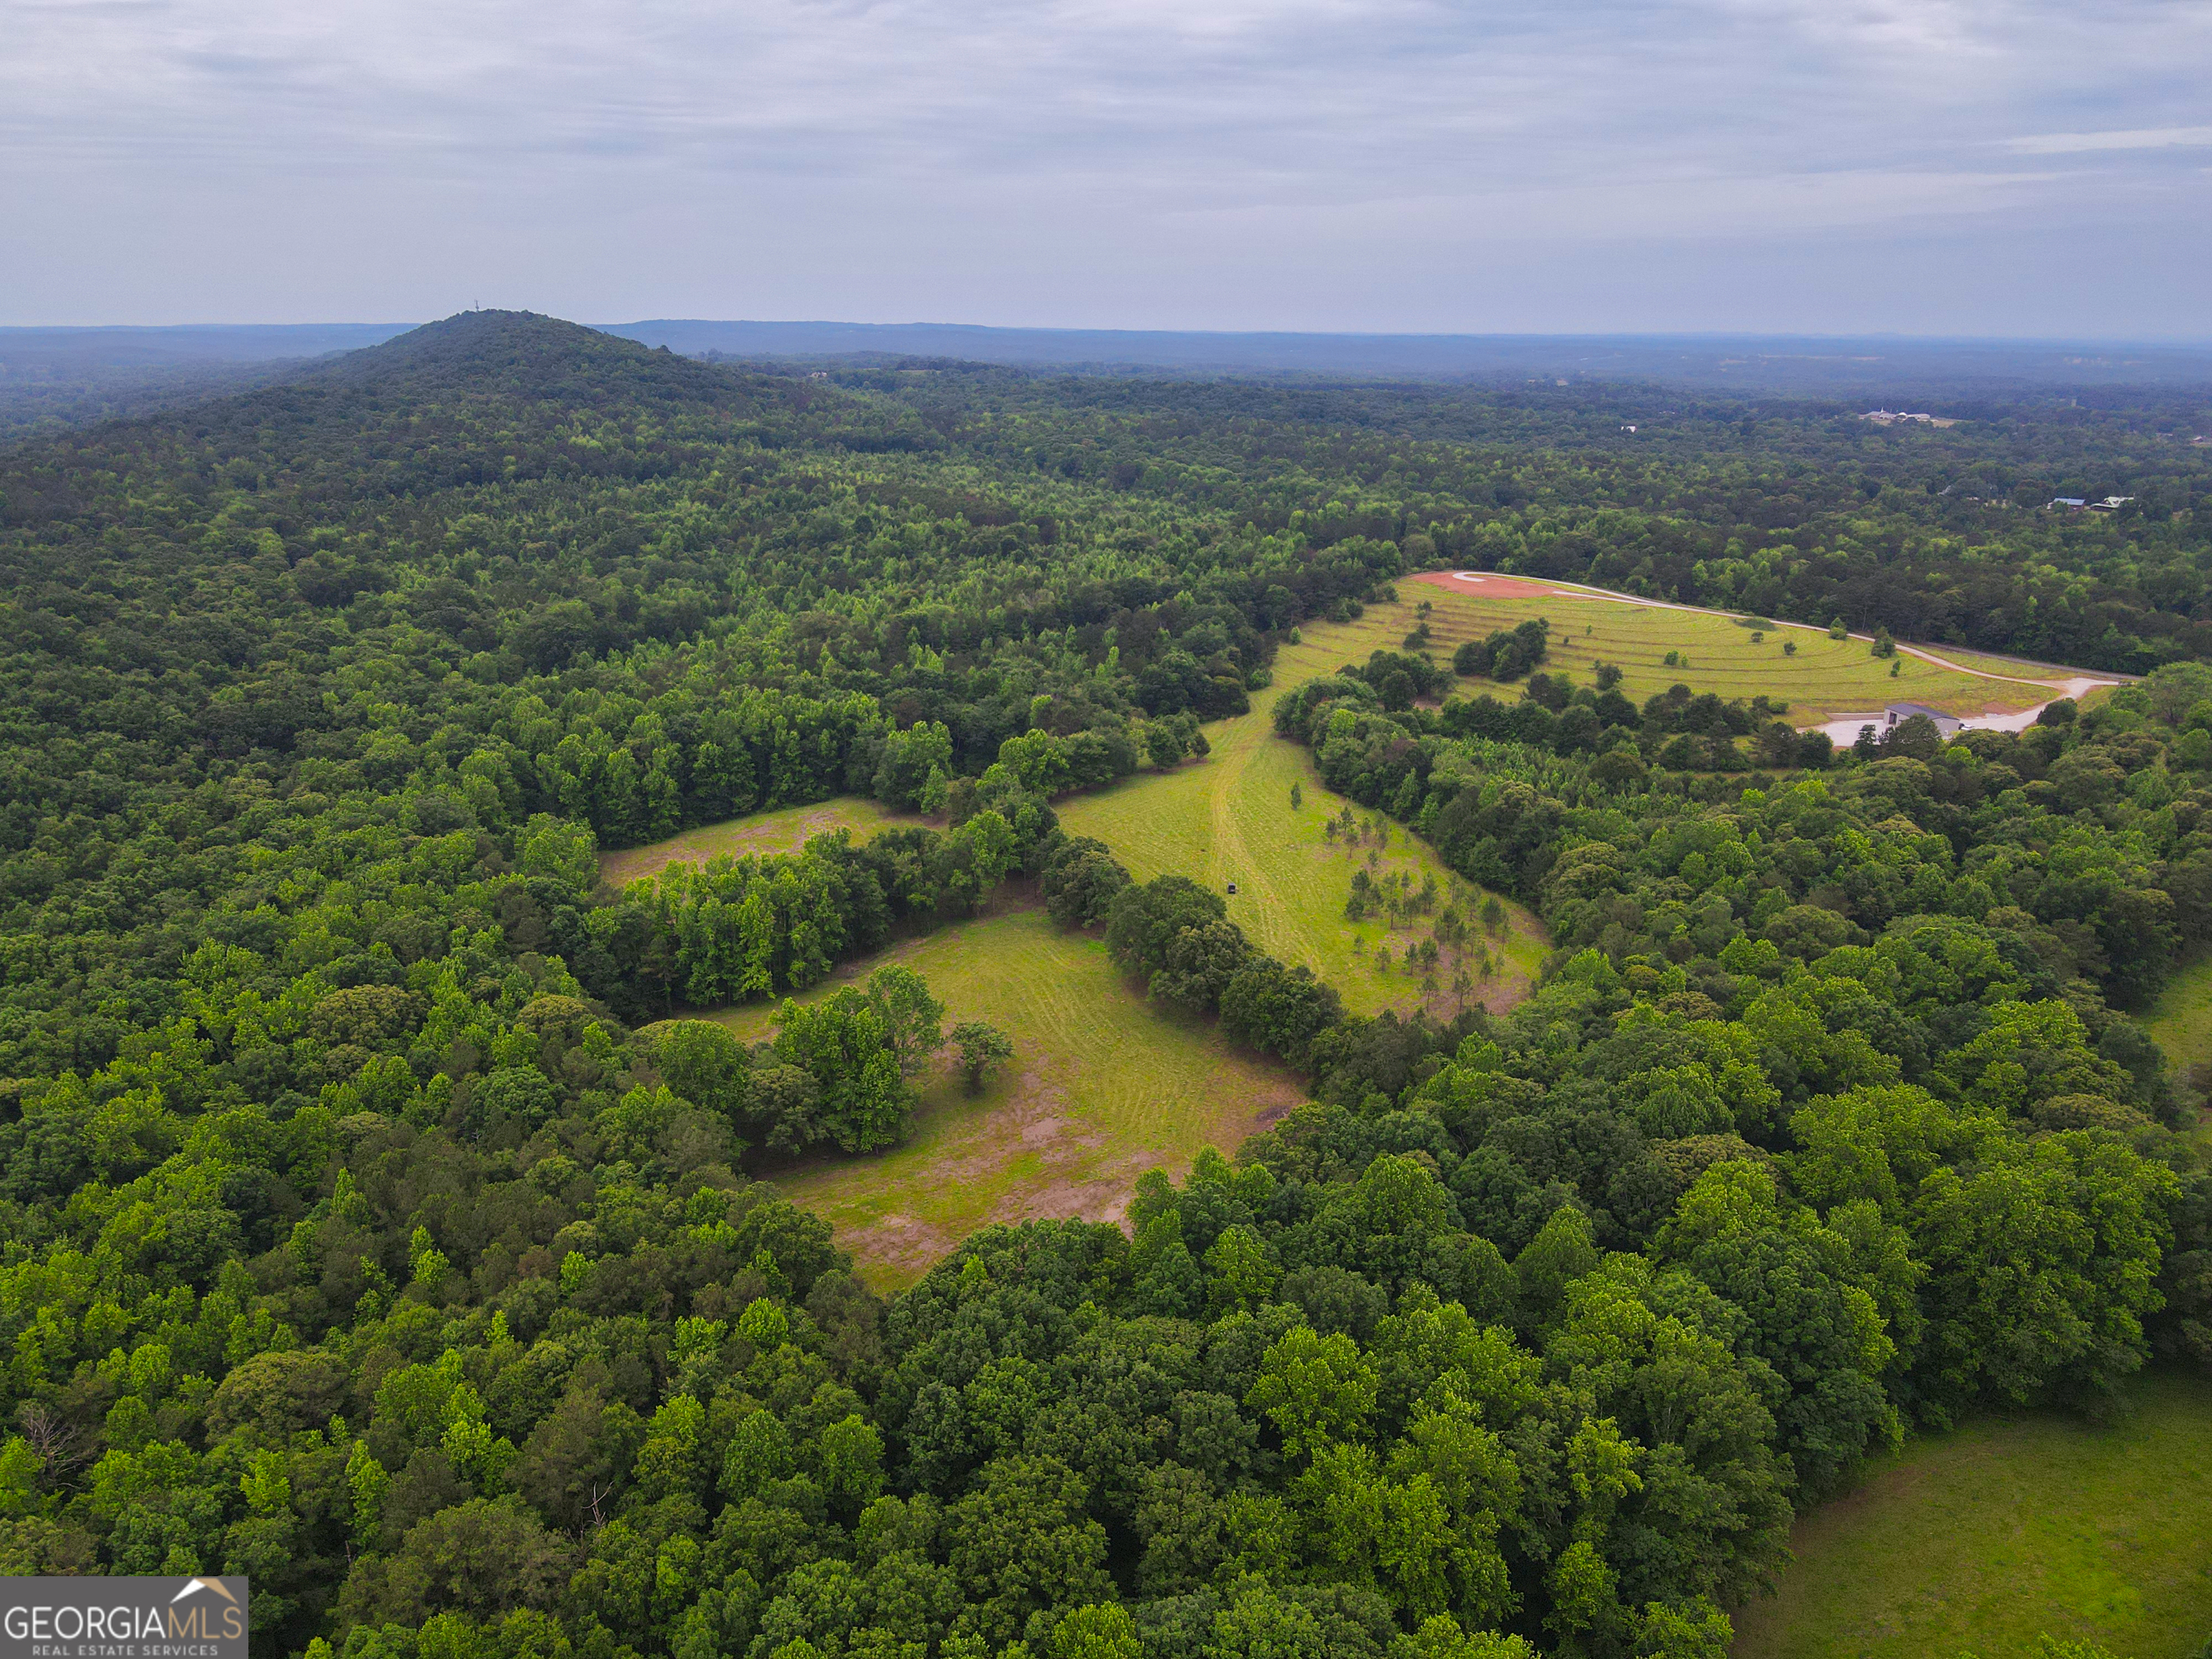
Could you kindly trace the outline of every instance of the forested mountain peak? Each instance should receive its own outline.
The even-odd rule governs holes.
[[[265,502],[283,495],[315,514],[396,493],[568,474],[657,476],[693,457],[699,444],[783,443],[804,428],[836,428],[854,412],[851,394],[832,388],[706,364],[552,318],[516,312],[462,313],[374,346],[306,368],[272,386],[33,442],[0,458],[0,523],[37,524],[80,517],[123,487],[244,486]],[[920,417],[905,415],[904,424],[921,433]],[[861,447],[886,447],[874,434]]]
[[[423,396],[490,394],[599,406],[614,395],[659,401],[720,403],[756,383],[741,375],[562,319],[526,312],[479,310],[461,313],[318,366],[301,377],[298,385],[370,389]]]

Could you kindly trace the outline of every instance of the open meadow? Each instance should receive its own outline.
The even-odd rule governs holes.
[[[879,1291],[908,1285],[970,1231],[990,1222],[1049,1217],[1120,1219],[1137,1175],[1158,1166],[1180,1176],[1205,1146],[1231,1150],[1304,1097],[1297,1078],[1285,1067],[1230,1042],[1212,1023],[1151,1005],[1115,968],[1098,939],[1062,930],[1038,908],[988,914],[854,963],[801,1001],[859,981],[886,961],[914,968],[947,1006],[950,1021],[984,1019],[1012,1036],[1016,1057],[976,1095],[945,1065],[927,1079],[908,1144],[887,1152],[820,1162],[771,1177],[796,1202],[825,1218]],[[776,1005],[763,1001],[714,1016],[748,1042],[771,1036]]]
[[[2143,1023],[2166,1056],[2177,1088],[2198,1106],[2198,1121],[2192,1136],[2201,1151],[2212,1157],[2212,1110],[2204,1109],[2205,1097],[2212,1094],[2212,957],[2202,957],[2179,971],[2170,981]]]
[[[1843,714],[1871,711],[1894,701],[1920,702],[1961,716],[2026,709],[2063,694],[2060,674],[2041,675],[2033,668],[1974,661],[1972,673],[1902,652],[1893,659],[1876,659],[1863,639],[1830,639],[1823,629],[1565,591],[1552,584],[1491,575],[1479,586],[1440,571],[1401,583],[1401,635],[1414,625],[1413,604],[1430,599],[1431,651],[1442,664],[1460,643],[1542,615],[1552,623],[1547,671],[1565,670],[1577,685],[1592,684],[1599,661],[1623,669],[1622,691],[1638,702],[1678,683],[1730,699],[1765,696],[1789,702],[1792,724],[1813,726]],[[1483,683],[1462,681],[1469,696]]]
[[[928,820],[894,811],[869,798],[847,796],[811,805],[786,808],[688,830],[660,842],[603,854],[599,860],[601,878],[617,889],[678,862],[701,864],[717,855],[757,855],[795,851],[812,836],[842,829],[850,830],[855,843],[864,842],[883,829],[902,823],[923,823]]]
[[[1779,1575],[1778,1592],[1736,1611],[1734,1659],[2005,1659],[2033,1654],[2039,1634],[2100,1643],[2119,1659],[2191,1659],[2212,1630],[2212,1383],[2200,1375],[2164,1371],[2140,1378],[2125,1391],[2125,1415],[2106,1427],[2051,1412],[1981,1418],[1950,1433],[1916,1437],[1899,1455],[1877,1461],[1853,1492],[1805,1513],[1792,1531],[1794,1562]]]

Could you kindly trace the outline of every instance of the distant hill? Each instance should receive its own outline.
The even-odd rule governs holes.
[[[800,380],[746,374],[527,312],[476,311],[458,315],[349,354],[289,368],[253,389],[145,412],[141,418],[59,433],[50,442],[58,469],[35,463],[3,474],[9,514],[36,518],[72,511],[94,474],[176,478],[210,457],[277,484],[356,499],[549,475],[647,477],[678,464],[689,443],[781,439],[795,427],[834,429],[853,404],[842,392]],[[902,447],[897,425],[921,431],[918,416],[886,412],[865,415],[849,436],[854,448]],[[578,441],[578,431],[607,420],[655,430],[642,447]]]
[[[668,350],[572,322],[526,312],[478,310],[457,314],[315,365],[295,376],[286,391],[339,394],[364,391],[402,391],[420,398],[474,393],[555,402],[578,410],[640,398],[651,401],[725,404],[743,395],[741,379]]]

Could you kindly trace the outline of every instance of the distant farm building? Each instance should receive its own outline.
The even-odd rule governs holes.
[[[1934,708],[1915,702],[1899,702],[1888,705],[1885,711],[1886,727],[1893,731],[1904,721],[1916,716],[1924,716],[1935,726],[1939,734],[1948,739],[1962,728],[1965,723],[1960,718]]]

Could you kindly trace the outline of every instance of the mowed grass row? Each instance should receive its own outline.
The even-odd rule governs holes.
[[[1431,600],[1430,650],[1445,665],[1457,644],[1540,616],[1551,622],[1547,671],[1565,670],[1577,685],[1593,685],[1598,662],[1613,663],[1623,670],[1622,691],[1638,702],[1678,683],[1731,700],[1762,695],[1788,702],[1792,723],[1809,726],[1838,715],[1880,709],[1892,701],[1920,702],[1960,715],[2026,709],[2062,694],[2054,679],[2009,664],[1988,672],[2027,675],[2035,684],[1967,673],[1905,654],[1877,659],[1864,640],[1832,640],[1821,630],[1789,625],[1747,626],[1729,617],[1594,598],[1555,594],[1523,598],[1489,597],[1409,580],[1400,584],[1401,602],[1371,608],[1377,620],[1396,621],[1399,639],[1413,628],[1418,601]],[[1475,695],[1486,682],[1461,681],[1462,694]],[[1665,663],[1670,651],[1687,662]]]
[[[2188,1659],[2212,1632],[2212,1382],[2177,1371],[2142,1377],[2127,1391],[2124,1417],[2104,1427],[2054,1413],[1985,1418],[1948,1434],[1917,1437],[1899,1456],[1879,1462],[1855,1492],[1804,1515],[1792,1531],[1793,1563],[1781,1573],[1777,1593],[1735,1613],[1734,1659],[1993,1659],[2034,1654],[2040,1634],[2100,1643],[2120,1659]]]
[[[1355,925],[1345,916],[1354,868],[1378,852],[1370,876],[1403,872],[1415,890],[1431,878],[1446,896],[1458,892],[1462,913],[1479,908],[1487,893],[1452,873],[1427,844],[1393,824],[1387,849],[1368,837],[1356,848],[1328,841],[1322,826],[1349,805],[1361,820],[1387,821],[1324,787],[1304,747],[1273,735],[1273,703],[1285,690],[1365,654],[1389,632],[1390,619],[1364,618],[1355,624],[1318,624],[1279,653],[1273,688],[1255,696],[1251,714],[1206,726],[1211,756],[1165,774],[1146,773],[1056,805],[1066,831],[1103,842],[1139,881],[1179,873],[1224,896],[1230,916],[1261,949],[1292,965],[1304,965],[1337,988],[1352,1012],[1411,1012],[1424,1002],[1419,977],[1401,967],[1407,947],[1430,935],[1433,914],[1394,933],[1379,914]],[[1522,907],[1503,901],[1509,918],[1504,932],[1469,941],[1464,965],[1475,975],[1478,943],[1495,964],[1469,1000],[1496,1008],[1525,995],[1547,947],[1539,922]],[[1448,954],[1437,971],[1440,987],[1427,1005],[1440,1016],[1455,1011],[1457,1000],[1449,988],[1457,963]],[[1377,947],[1386,947],[1394,966],[1377,971]],[[1289,794],[1295,782],[1304,799],[1294,810]]]
[[[842,829],[850,830],[856,845],[892,824],[929,823],[922,817],[895,811],[871,798],[842,796],[828,801],[757,814],[746,817],[691,830],[657,843],[604,854],[599,860],[601,878],[618,888],[681,861],[701,864],[717,855],[757,855],[795,851],[814,835]]]
[[[1212,1024],[1152,1006],[1122,979],[1097,938],[1060,930],[1039,909],[989,915],[902,945],[847,969],[799,1000],[815,1000],[890,961],[914,968],[948,1007],[948,1024],[982,1018],[1013,1037],[1016,1058],[977,1095],[970,1094],[948,1063],[926,1080],[911,1140],[901,1148],[859,1158],[823,1160],[772,1178],[792,1200],[830,1221],[871,1284],[884,1291],[910,1284],[968,1234],[990,1222],[1068,1216],[1119,1220],[1139,1173],[1161,1166],[1180,1177],[1203,1146],[1232,1149],[1304,1097],[1296,1074],[1229,1042]],[[714,1016],[749,1042],[771,1036],[777,1005],[758,1002]]]

